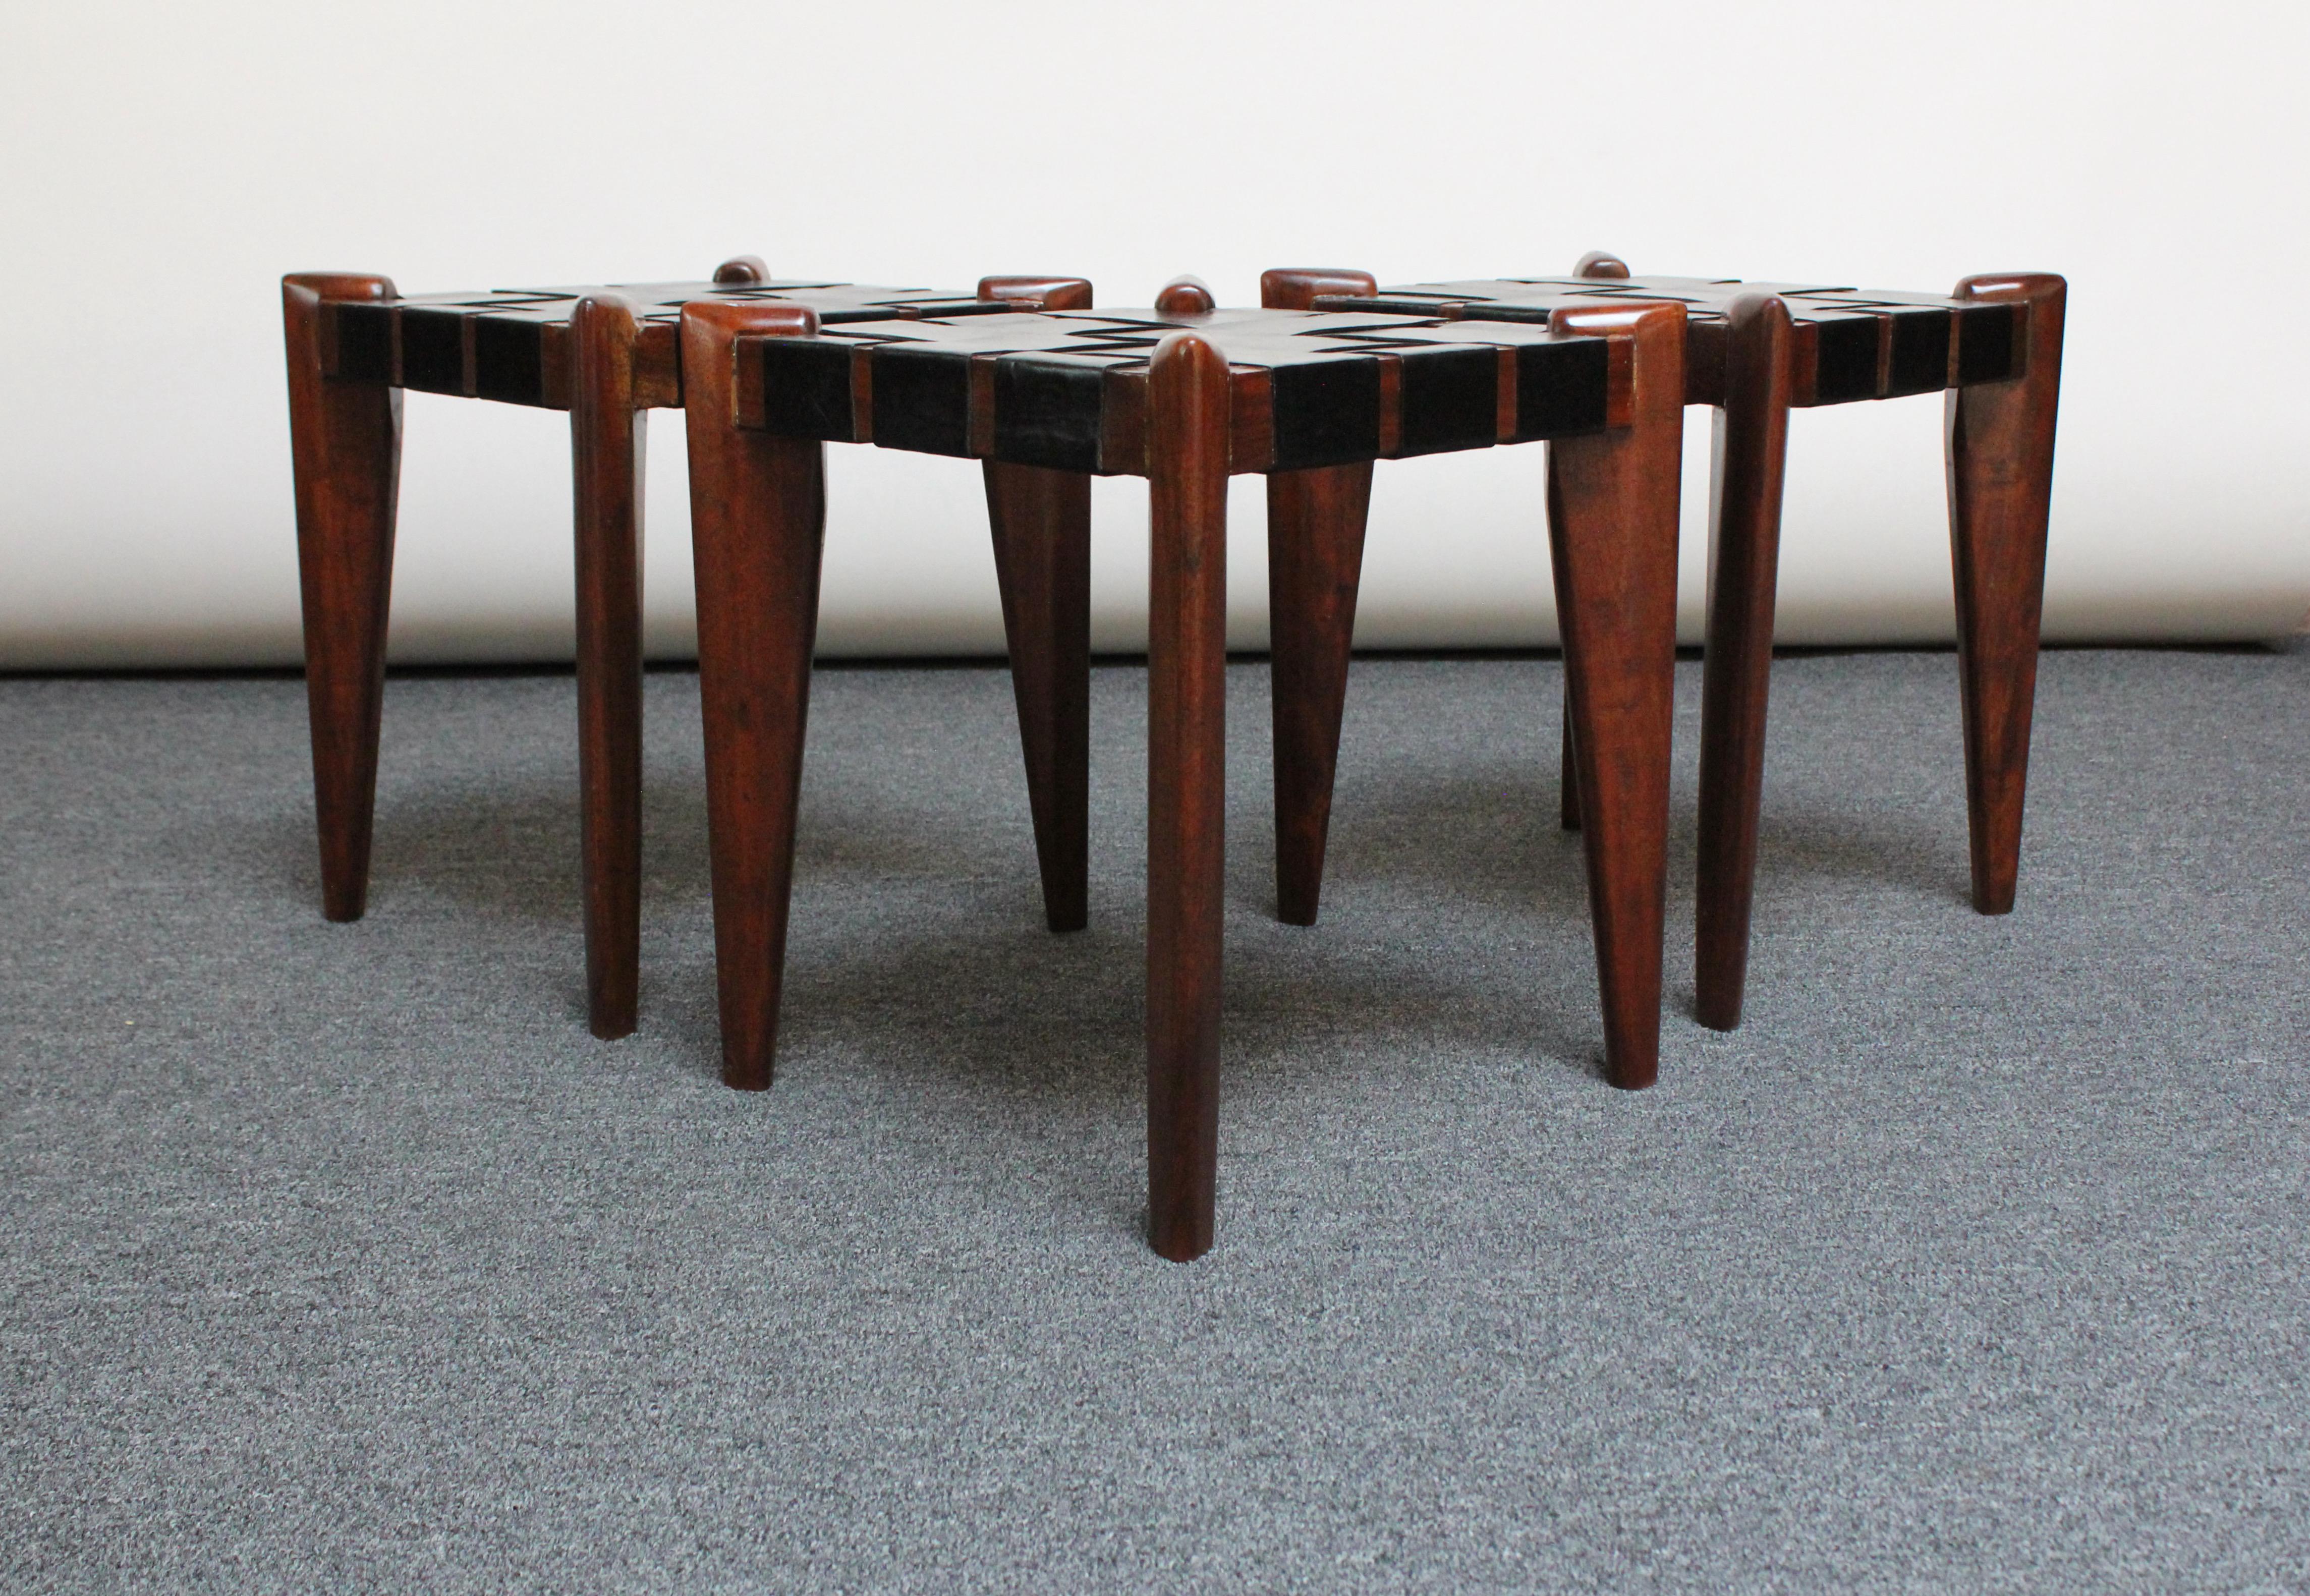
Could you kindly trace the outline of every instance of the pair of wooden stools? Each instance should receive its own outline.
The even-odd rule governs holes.
[[[581,759],[589,1005],[597,1035],[635,1027],[639,863],[639,490],[644,412],[681,404],[688,429],[725,1079],[765,1088],[774,1055],[824,519],[823,443],[860,442],[983,461],[1048,922],[1057,931],[1085,923],[1090,476],[1141,473],[1151,481],[1148,1013],[1151,1229],[1157,1251],[1185,1260],[1211,1245],[1215,1183],[1221,946],[1226,490],[1231,473],[1268,476],[1279,912],[1299,924],[1316,918],[1374,460],[1547,439],[1550,532],[1566,671],[1564,811],[1584,830],[1611,1080],[1647,1086],[1658,1066],[1682,407],[1718,409],[1712,583],[1704,693],[1698,1010],[1711,1026],[1738,1023],[1756,850],[1782,475],[1789,407],[1948,390],[1950,476],[1976,907],[2010,908],[2019,854],[2064,304],[2061,279],[2021,274],[1967,279],[1953,298],[1631,276],[1618,261],[1591,256],[1573,277],[1378,287],[1358,272],[1270,272],[1259,309],[1221,310],[1193,279],[1174,283],[1150,311],[1097,311],[1081,279],[989,277],[972,296],[772,280],[751,256],[725,265],[713,282],[400,298],[382,277],[300,274],[284,282],[308,664],[326,914],[356,918],[366,898],[403,387],[569,410],[575,457]]]

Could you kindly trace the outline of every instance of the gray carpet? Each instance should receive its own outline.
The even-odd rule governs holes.
[[[1632,1096],[1604,1087],[1576,843],[1554,828],[1557,665],[1544,659],[1358,664],[1324,924],[1307,932],[1270,919],[1264,669],[1237,670],[1220,1245],[1190,1268],[1144,1251],[1139,980],[1142,674],[1099,672],[1091,931],[1042,932],[1005,676],[987,669],[829,670],[815,699],[782,1075],[769,1096],[731,1094],[716,1079],[695,678],[653,675],[644,1023],[627,1043],[595,1044],[582,1028],[571,686],[557,675],[396,677],[389,691],[372,911],[358,926],[318,917],[300,683],[284,678],[0,681],[0,1579],[9,1589],[2310,1591],[2310,653],[2057,653],[2045,659],[2020,910],[1997,921],[1969,913],[1953,660],[1935,654],[1798,656],[1779,663],[1749,1025],[1726,1037],[1688,1017],[1696,666],[1683,667],[1671,975],[1661,1086]]]

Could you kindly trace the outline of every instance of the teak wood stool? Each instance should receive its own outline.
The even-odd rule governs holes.
[[[1950,296],[1670,277],[1633,278],[1617,257],[1594,253],[1568,277],[1441,282],[1379,290],[1368,274],[1349,271],[1272,271],[1262,284],[1265,304],[1396,311],[1468,323],[1539,324],[1596,300],[1680,303],[1690,317],[1685,403],[1717,409],[1704,701],[1696,964],[1698,1019],[1716,1029],[1740,1023],[1756,861],[1788,409],[1947,391],[1946,435],[1974,905],[1984,915],[2012,908],[2018,871],[2041,610],[2066,285],[2054,274],[2006,273],[1966,278]],[[1314,922],[1353,620],[1370,467],[1352,464],[1288,489],[1271,478],[1270,513],[1299,564],[1279,563],[1272,587],[1279,838],[1279,888],[1287,918]],[[1566,715],[1562,819],[1568,828],[1596,814],[1574,771],[1579,716]]]
[[[325,913],[332,921],[359,918],[366,901],[397,490],[402,388],[569,411],[573,445],[583,878],[590,1028],[604,1038],[630,1034],[637,1019],[640,870],[641,488],[647,410],[682,405],[679,308],[699,299],[807,307],[822,325],[1090,306],[1090,284],[1069,277],[987,277],[974,294],[772,279],[757,256],[725,261],[711,282],[400,296],[384,276],[318,273],[285,277],[283,288],[305,640]],[[1081,926],[1086,871],[1089,476],[989,464],[986,485],[1016,682],[1047,916],[1055,931]]]
[[[1581,788],[1609,1073],[1624,1085],[1648,1083],[1657,1071],[1686,311],[1676,302],[1566,308],[1543,328],[1376,313],[1219,309],[1191,280],[1143,312],[1048,312],[827,326],[804,306],[765,301],[692,303],[682,314],[724,1071],[733,1087],[768,1088],[774,1063],[824,519],[823,443],[869,443],[1048,472],[1148,476],[1151,499],[1147,1011],[1151,1242],[1167,1258],[1193,1259],[1212,1240],[1220,1003],[1226,490],[1230,473],[1264,473],[1288,494],[1324,470],[1394,457],[1551,438],[1548,501]]]

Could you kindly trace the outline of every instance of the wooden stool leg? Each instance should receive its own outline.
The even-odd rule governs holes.
[[[1952,389],[1946,399],[1946,439],[1965,740],[1974,907],[1982,914],[2010,913],[2015,900],[2039,637],[2065,304],[2065,281],[2052,274],[2013,273],[1967,278],[1957,287],[1956,298],[2015,303],[2025,368],[2018,378]]]
[[[570,333],[575,370],[570,416],[573,444],[582,870],[590,1029],[599,1038],[621,1038],[635,1030],[638,1016],[642,768],[642,519],[647,412],[634,403],[633,355],[638,326],[632,305],[615,295],[583,298],[573,310]]]
[[[1696,1013],[1702,1024],[1724,1031],[1739,1026],[1742,1008],[1760,806],[1776,586],[1776,568],[1790,397],[1790,319],[1785,302],[1771,295],[1743,295],[1727,308],[1728,338],[1723,403],[1716,412],[1713,537],[1704,678],[1696,958]]]
[[[1373,473],[1370,461],[1269,475],[1267,493],[1271,598],[1271,680],[1278,915],[1284,923],[1309,926],[1317,920]],[[1277,268],[1262,273],[1261,303],[1265,309],[1308,310],[1320,295],[1375,295],[1376,280],[1366,271],[1341,268]]]
[[[364,913],[369,874],[395,520],[401,431],[401,394],[386,380],[338,377],[327,305],[334,301],[386,301],[398,297],[389,279],[365,275],[297,274],[283,278],[283,305],[308,707],[325,914],[332,921],[356,920]]]
[[[1568,664],[1562,700],[1559,765],[1559,827],[1565,831],[1581,830],[1580,796],[1576,771]],[[1631,274],[1625,262],[1609,252],[1592,251],[1583,255],[1574,266],[1573,276],[1592,280],[1627,280]],[[1563,636],[1559,605],[1559,639]]]
[[[1089,791],[1090,585],[1090,480],[1088,474],[990,461],[985,466],[986,491],[1048,927],[1055,932],[1080,931],[1087,923]],[[1094,291],[1089,280],[1064,276],[999,275],[980,279],[976,296],[1025,310],[1057,311],[1091,308]]]
[[[1206,1252],[1212,1243],[1215,1195],[1223,902],[1226,504],[1229,451],[1229,383],[1225,358],[1207,341],[1191,333],[1175,333],[1157,349],[1149,382],[1148,425],[1151,508],[1148,915],[1149,1181],[1151,1245],[1165,1257],[1185,1262]]]
[[[1088,474],[990,461],[985,464],[986,490],[1048,927],[1055,932],[1076,932],[1086,925],[1089,825],[1090,480]]]
[[[1580,797],[1605,1028],[1607,1078],[1624,1089],[1649,1086],[1657,1076],[1675,651],[1676,574],[1683,386],[1683,310],[1680,304],[1556,312],[1557,331],[1615,334],[1634,338],[1628,426],[1550,445],[1549,505],[1555,581],[1565,643],[1576,779]]]
[[[719,1008],[725,1084],[746,1090],[768,1089],[773,1071],[823,537],[823,445],[743,429],[738,423],[734,343],[741,335],[808,334],[817,324],[808,308],[769,301],[692,302],[682,313],[682,351],[689,452]]]
[[[1267,490],[1271,602],[1272,689],[1278,915],[1284,923],[1312,926],[1317,918],[1373,473],[1369,462],[1269,474]]]

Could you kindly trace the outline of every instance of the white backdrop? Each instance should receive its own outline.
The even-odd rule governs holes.
[[[760,251],[778,273],[961,286],[993,270],[1085,273],[1108,305],[1139,304],[1181,270],[1243,303],[1266,265],[1354,265],[1392,280],[1561,270],[1595,247],[1650,270],[1942,290],[1969,271],[2056,269],[2072,282],[2046,619],[2054,638],[2269,638],[2294,632],[2310,609],[2310,472],[2304,466],[2306,324],[2280,298],[2306,256],[2301,13],[2274,4],[1821,6],[1652,0],[1641,6],[1455,4],[976,7],[866,0],[838,5],[407,1],[391,9],[228,0],[195,6],[9,2],[0,56],[0,276],[11,300],[0,334],[0,666],[292,662],[299,647],[277,280],[287,269],[380,270],[405,291],[699,276],[725,254]],[[408,402],[394,654],[404,661],[566,656],[571,635],[567,428],[558,415],[415,395]],[[1780,636],[1792,643],[1938,639],[1950,626],[1937,401],[1801,412],[1793,427]],[[1552,641],[1537,448],[1382,466],[1359,641],[1384,647]],[[1001,635],[975,466],[882,451],[833,448],[823,639],[829,652],[995,652]],[[679,417],[654,424],[648,573],[653,651],[684,652],[691,626]],[[1129,648],[1143,632],[1144,485],[1101,484],[1096,550],[1099,644]],[[1257,480],[1238,481],[1234,642],[1263,640],[1264,589]],[[1686,620],[1698,623],[1707,430],[1697,412],[1689,453]]]

